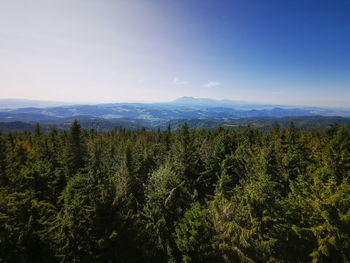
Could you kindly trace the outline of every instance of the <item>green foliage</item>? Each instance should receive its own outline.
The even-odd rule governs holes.
[[[49,248],[48,241],[46,237],[47,227],[52,221],[56,211],[51,203],[35,199],[35,193],[31,191],[19,192],[12,192],[5,188],[0,188],[0,262],[47,262],[54,261],[53,252]]]
[[[319,173],[313,174],[309,180],[305,180],[301,175],[296,181],[291,184],[291,193],[286,201],[286,212],[290,217],[291,228],[300,238],[305,243],[313,244],[308,255],[312,258],[312,262],[327,262],[331,261],[342,262],[350,262],[350,256],[350,186],[348,178],[344,179],[339,183],[337,183],[336,177],[328,174],[324,170]]]
[[[191,200],[191,197],[185,185],[185,178],[177,176],[175,172],[174,173],[168,165],[160,168],[151,175],[147,184],[146,193],[146,200],[142,214],[146,232],[145,234],[149,239],[153,248],[149,248],[151,253],[162,253],[164,257],[169,259],[179,257],[179,253],[173,237],[175,230],[176,222],[181,219],[187,206]]]
[[[212,239],[213,235],[213,231],[207,210],[202,208],[200,204],[196,202],[185,212],[184,216],[177,224],[175,230],[175,241],[180,253],[182,254],[182,262],[210,262],[215,261],[215,257],[214,252],[212,247],[213,241]]]
[[[67,156],[67,163],[68,175],[71,176],[73,175],[81,169],[84,168],[86,160],[86,146],[84,141],[84,137],[81,131],[81,127],[78,123],[77,121],[74,121],[68,135],[69,139],[68,140],[68,145],[66,154]]]
[[[32,134],[25,132],[0,134],[0,262],[203,262],[350,262],[350,135],[348,127],[333,125],[328,130],[298,131],[293,125],[283,128],[276,126],[266,131],[259,131],[250,127],[245,130],[228,130],[221,128],[212,131],[190,129],[186,124],[178,130],[153,131],[121,129],[117,131],[101,132],[83,129],[75,121],[69,131],[61,132],[54,129],[48,133],[38,125]]]

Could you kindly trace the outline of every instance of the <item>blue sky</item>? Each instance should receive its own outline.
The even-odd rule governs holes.
[[[350,106],[350,0],[327,1],[233,0],[228,1],[202,0],[102,0],[18,1],[0,1],[0,98],[26,98],[47,100],[85,102],[145,101],[167,101],[183,96],[206,97],[264,103],[322,106]]]

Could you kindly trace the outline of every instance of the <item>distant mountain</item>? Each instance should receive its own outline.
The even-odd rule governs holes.
[[[71,103],[64,102],[50,101],[32,100],[26,99],[0,99],[0,109],[12,109],[19,108],[36,107],[40,108],[51,107],[67,105],[71,105],[75,103]]]
[[[264,129],[269,129],[277,124],[281,126],[282,128],[286,128],[292,122],[297,128],[302,129],[310,129],[323,127],[326,128],[333,124],[346,125],[350,125],[350,118],[327,116],[301,116],[299,117],[263,117],[231,119],[217,118],[219,119],[185,119],[171,120],[160,124],[154,127],[163,130],[169,126],[173,129],[178,129],[182,124],[187,123],[190,128],[194,128],[199,129],[203,128],[206,129],[211,129],[219,127],[234,129],[245,128],[249,126],[253,128]]]
[[[172,101],[166,104],[172,105],[183,106],[193,108],[214,107],[229,108],[233,108],[237,110],[271,110],[280,108],[285,110],[288,109],[294,109],[303,110],[308,112],[312,115],[335,116],[350,116],[350,108],[340,108],[320,107],[300,106],[284,105],[262,104],[246,102],[242,101],[224,100],[220,100],[204,98],[199,98],[189,97],[185,96]]]
[[[337,116],[350,117],[350,109],[336,109],[309,107],[295,107],[285,106],[245,104],[242,102],[237,102],[226,100],[215,100],[203,98],[183,97],[174,101],[166,103],[116,103],[89,105],[67,105],[51,107],[34,107],[4,108],[0,109],[0,122],[14,122],[18,121],[22,122],[31,123],[39,122],[44,123],[57,123],[68,122],[75,119],[93,119],[124,122],[130,122],[149,127],[155,126],[166,121],[184,119],[235,119],[246,118],[287,117],[310,116]]]
[[[222,106],[223,104],[221,101],[212,99],[204,98],[197,98],[184,96],[184,97],[179,98],[172,101],[168,104],[176,105],[187,106],[210,106],[215,107]]]
[[[209,107],[194,108],[178,106],[174,107],[144,104],[116,104],[112,105],[91,105],[67,106],[48,108],[30,108],[10,109],[0,112],[0,122],[11,122],[15,121],[34,122],[60,122],[70,120],[76,118],[94,118],[110,120],[142,120],[147,124],[162,121],[175,119],[194,118],[202,119],[211,118],[231,118],[254,117],[273,117],[296,116],[308,116],[315,115],[308,110],[298,109],[288,109],[278,108],[258,110],[237,110],[233,108],[215,107]]]
[[[169,104],[174,105],[192,107],[224,107],[240,109],[266,109],[276,107],[272,105],[254,104],[246,102],[239,101],[225,100],[219,100],[204,98],[197,98],[185,96],[169,102]]]

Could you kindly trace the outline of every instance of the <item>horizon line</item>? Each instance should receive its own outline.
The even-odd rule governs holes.
[[[343,109],[350,109],[350,104],[349,106],[339,105],[341,106],[319,105],[292,104],[285,104],[269,103],[249,101],[228,99],[220,99],[203,97],[187,96],[186,95],[170,100],[157,101],[149,100],[135,100],[113,101],[67,101],[46,99],[28,98],[22,98],[24,97],[16,98],[12,97],[0,98],[0,102],[2,100],[14,100],[31,101],[40,102],[53,103],[57,104],[62,103],[62,105],[56,105],[59,106],[63,106],[86,105],[96,105],[107,104],[128,103],[153,104],[164,104],[171,103],[177,100],[184,98],[210,100],[218,102],[228,102],[249,104],[253,104],[261,106],[286,107],[299,107],[320,108]]]

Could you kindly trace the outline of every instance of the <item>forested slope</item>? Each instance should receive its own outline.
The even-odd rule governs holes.
[[[348,127],[332,125],[328,130],[298,132],[292,124],[284,129],[277,126],[267,131],[261,131],[249,128],[242,130],[228,130],[221,128],[211,131],[189,129],[186,124],[176,131],[147,131],[143,129],[102,132],[83,130],[76,121],[69,131],[43,133],[38,126],[34,132],[4,133],[0,135],[0,262],[350,262],[350,133]]]

